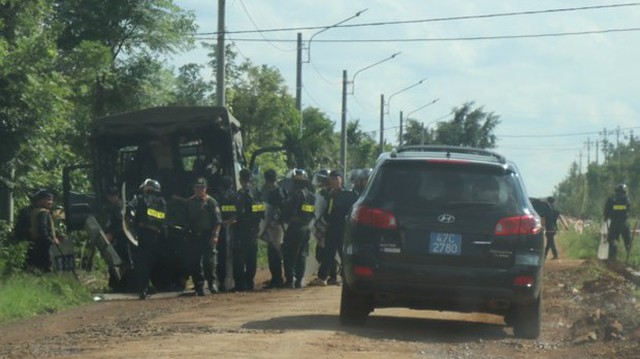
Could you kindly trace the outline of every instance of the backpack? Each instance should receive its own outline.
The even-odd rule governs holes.
[[[31,213],[32,207],[28,206],[20,210],[17,215],[16,221],[13,228],[12,233],[11,239],[13,243],[18,243],[22,241],[26,241],[30,239],[30,232],[29,232],[31,224]]]

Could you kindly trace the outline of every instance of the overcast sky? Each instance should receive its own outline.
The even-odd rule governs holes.
[[[347,70],[349,81],[357,71],[399,52],[397,57],[358,73],[354,82],[354,94],[348,96],[348,120],[359,120],[363,130],[379,136],[381,94],[391,99],[385,121],[386,142],[396,143],[400,112],[432,126],[438,121],[450,119],[451,109],[469,101],[499,116],[501,121],[495,132],[499,136],[496,151],[515,161],[521,170],[530,197],[551,196],[555,187],[567,174],[571,164],[596,160],[596,140],[602,141],[605,127],[610,141],[626,141],[632,130],[640,136],[640,84],[640,46],[640,2],[625,1],[565,0],[402,0],[322,0],[226,0],[226,27],[229,32],[245,30],[262,32],[228,34],[227,38],[241,57],[279,69],[294,96],[296,80],[296,33],[301,32],[305,44],[303,72],[302,106],[318,107],[334,121],[339,129],[341,105],[342,71]],[[216,32],[217,26],[217,0],[174,0],[177,5],[196,14],[200,33]],[[196,50],[172,58],[176,67],[191,62],[204,64],[207,60],[205,50]],[[375,24],[370,26],[332,27],[308,40],[323,27],[334,25],[365,9],[363,13],[342,25]],[[263,30],[305,27],[320,28],[270,32]],[[610,6],[596,9],[557,11],[558,9]],[[477,17],[521,12],[540,12],[532,14]],[[522,35],[554,35],[522,38],[502,38]],[[391,40],[384,42],[357,42],[344,40]],[[399,93],[424,78],[424,83]],[[591,34],[559,35],[578,32]],[[415,111],[437,99],[435,103]]]

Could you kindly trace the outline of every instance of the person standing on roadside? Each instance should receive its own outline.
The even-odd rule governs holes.
[[[141,186],[142,194],[136,195],[127,205],[127,213],[132,215],[132,223],[136,229],[138,244],[134,252],[134,260],[136,281],[139,298],[143,300],[147,298],[149,289],[149,281],[152,269],[156,265],[160,258],[160,250],[163,240],[166,236],[165,231],[166,203],[161,193],[161,186],[158,181],[151,179],[146,179]]]
[[[241,188],[238,191],[236,197],[236,208],[237,212],[236,221],[233,226],[233,241],[232,245],[233,257],[233,273],[235,285],[234,291],[250,291],[254,290],[254,280],[257,268],[257,256],[258,248],[257,241],[260,221],[264,215],[265,207],[259,199],[259,194],[255,192],[254,188],[252,184],[251,173],[248,169],[242,169],[239,174]]]
[[[53,218],[51,213],[53,207],[54,197],[52,192],[43,189],[35,193],[33,197],[33,206],[30,213],[29,240],[26,262],[27,267],[44,272],[50,272],[52,267],[50,253],[50,249],[52,245],[58,246],[60,242],[56,235]]]
[[[329,284],[338,284],[337,279],[329,278],[330,271],[332,266],[336,266],[336,252],[342,259],[342,243],[346,220],[346,218],[353,204],[357,200],[358,194],[343,188],[342,175],[340,171],[334,170],[329,173],[329,187],[330,191],[328,205],[324,215],[326,220],[327,225],[325,243],[325,250],[323,256],[322,261],[318,270],[317,278],[310,282],[309,285],[318,286],[325,286]]]
[[[547,256],[550,249],[553,255],[552,260],[556,260],[559,259],[557,250],[555,242],[555,236],[557,232],[558,228],[557,221],[560,220],[566,230],[568,226],[566,222],[554,205],[555,201],[554,197],[548,197],[547,199],[548,207],[546,211],[544,219],[545,221],[545,232],[547,241],[545,249],[545,260]]]
[[[230,249],[230,228],[236,220],[236,207],[235,203],[236,195],[232,188],[233,184],[233,179],[229,176],[222,176],[220,180],[218,189],[214,196],[220,205],[222,220],[219,239],[217,245],[217,259],[216,272],[219,283],[218,289],[222,292],[227,291],[227,270],[232,262],[228,260]]]
[[[284,260],[285,288],[301,288],[303,278],[306,268],[306,262],[309,250],[310,231],[309,224],[314,217],[315,205],[315,196],[313,188],[307,179],[305,171],[301,169],[294,169],[293,174],[293,184],[291,193],[289,193],[283,207],[283,216],[284,220],[288,225],[285,233],[282,247]]]
[[[195,292],[197,296],[204,296],[205,294],[203,287],[206,279],[210,293],[214,294],[218,292],[216,269],[217,255],[217,246],[222,220],[220,208],[217,201],[212,197],[207,194],[208,181],[203,177],[198,177],[194,183],[193,188],[193,196],[188,199],[188,217],[189,238],[188,261],[191,275],[195,288]]]
[[[268,265],[271,276],[269,283],[264,287],[268,289],[273,288],[279,288],[283,286],[283,261],[282,244],[283,232],[282,211],[283,197],[282,192],[277,183],[277,174],[275,170],[269,169],[264,172],[264,177],[265,183],[262,188],[261,193],[267,204],[265,215],[265,226],[261,238],[266,239],[268,245],[267,252]]]
[[[622,237],[628,254],[631,247],[631,238],[630,227],[628,222],[628,218],[630,214],[631,205],[627,195],[627,188],[626,184],[618,184],[615,188],[614,196],[608,198],[605,204],[604,211],[604,216],[605,222],[609,220],[607,239],[609,243],[609,254],[608,258],[611,262],[617,259],[617,243],[618,237]]]

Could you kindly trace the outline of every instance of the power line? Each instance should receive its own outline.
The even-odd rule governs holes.
[[[591,10],[610,8],[616,8],[640,5],[639,1],[631,3],[577,7],[525,11],[474,15],[421,19],[415,20],[393,21],[367,23],[338,25],[332,27],[339,28],[378,26],[422,23],[431,22],[437,22],[454,21],[476,19],[514,16],[531,15],[565,12]],[[305,27],[296,27],[254,30],[248,30],[226,31],[226,33],[239,34],[261,32],[259,33],[272,32],[297,31],[306,30],[316,30],[325,28],[328,26],[307,26]],[[196,36],[209,35],[217,35],[217,32],[196,33]]]
[[[254,32],[258,32],[264,40],[268,42],[271,46],[280,51],[285,52],[292,52],[297,50],[295,49],[284,49],[277,46],[271,41],[266,38],[263,33],[264,31],[260,30],[259,28],[248,11],[243,1],[244,0],[240,0],[239,2],[245,13],[247,17],[253,25],[256,30]],[[225,34],[229,34],[229,32],[225,30]]]
[[[555,137],[564,137],[575,136],[594,135],[598,135],[602,133],[602,131],[594,131],[590,132],[579,132],[573,133],[551,134],[527,135],[495,135],[503,138],[532,138]],[[621,128],[620,131],[626,131],[640,128],[640,126],[635,126],[633,127]]]
[[[424,42],[468,41],[489,40],[508,39],[531,38],[559,37],[568,36],[575,36],[599,34],[611,33],[630,32],[640,31],[639,27],[625,28],[598,30],[567,32],[561,32],[534,34],[508,35],[483,36],[461,37],[425,38],[415,38],[375,39],[325,39],[315,40],[315,42],[330,43],[391,43]],[[294,42],[297,40],[287,39],[270,39],[248,38],[231,38],[235,41],[256,42]],[[212,40],[215,38],[201,38],[201,40]]]

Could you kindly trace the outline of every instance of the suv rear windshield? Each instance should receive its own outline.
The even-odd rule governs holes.
[[[475,164],[471,163],[458,164],[448,163],[435,163],[422,160],[411,161],[389,161],[380,167],[366,195],[366,199],[383,208],[412,207],[419,208],[484,207],[503,212],[514,213],[518,211],[519,196],[517,189],[517,178],[509,171],[499,166]]]

